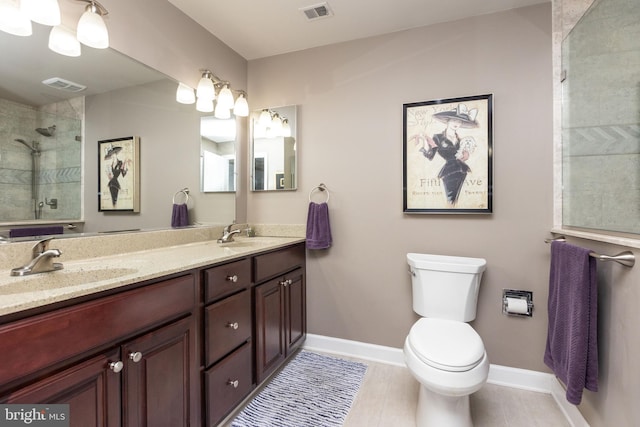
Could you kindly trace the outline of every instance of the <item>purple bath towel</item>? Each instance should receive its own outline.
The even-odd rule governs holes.
[[[307,249],[326,249],[330,247],[332,243],[331,229],[329,219],[328,203],[322,203],[318,204],[310,201],[309,205],[306,229],[306,245]]]
[[[188,210],[187,204],[173,204],[173,208],[171,222],[171,227],[175,228],[180,227],[184,227],[189,225],[189,221]]]
[[[590,250],[582,248],[566,243],[554,241],[551,245],[551,259],[548,306],[548,333],[544,361],[567,387],[566,394],[567,401],[576,405],[580,404],[584,388],[594,392],[598,390],[597,310],[596,260],[589,256]]]
[[[13,229],[9,230],[9,237],[13,238],[18,237],[27,237],[40,236],[62,234],[64,233],[63,226],[46,226],[42,227],[32,227]]]

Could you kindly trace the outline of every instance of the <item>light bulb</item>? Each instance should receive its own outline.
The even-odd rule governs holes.
[[[282,136],[283,125],[282,120],[279,115],[275,113],[272,119],[272,124],[271,128],[274,134],[274,136]]]
[[[72,57],[77,57],[81,55],[81,45],[73,31],[65,27],[59,25],[53,27],[50,32],[48,45],[49,49],[59,54]]]
[[[176,94],[176,101],[183,104],[192,104],[196,102],[196,98],[193,89],[185,84],[180,82],[177,89]]]
[[[222,104],[225,108],[230,109],[234,107],[234,102],[233,95],[227,84],[226,83],[222,89],[221,89],[219,94],[218,97],[218,104]]]
[[[61,19],[60,9],[57,0],[22,0],[26,13],[32,21],[45,25],[52,26],[60,25]]]
[[[285,137],[290,137],[292,136],[292,132],[288,119],[286,119],[286,118],[282,120],[282,135]]]
[[[247,100],[244,95],[244,94],[241,93],[236,100],[233,111],[235,116],[242,117],[247,117],[249,114],[249,108]]]
[[[87,6],[78,23],[77,30],[77,37],[80,42],[90,47],[101,49],[109,48],[109,37],[106,25],[97,7],[92,3]]]
[[[204,98],[198,97],[196,103],[196,109],[201,112],[212,112],[214,111],[213,102],[214,101]]]
[[[212,101],[215,99],[215,90],[213,82],[211,79],[211,75],[209,71],[205,71],[199,81],[196,92],[197,97]]]
[[[30,36],[32,33],[32,23],[23,5],[17,0],[4,0],[0,2],[0,30],[13,35],[20,36]]]
[[[271,124],[271,116],[270,112],[266,109],[263,109],[261,113],[258,120],[260,125],[265,128],[270,126]]]

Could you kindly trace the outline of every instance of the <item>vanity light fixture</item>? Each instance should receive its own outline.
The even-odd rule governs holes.
[[[59,5],[57,0],[21,0],[25,10],[31,21],[48,26],[53,26],[60,25],[61,21],[61,15]]]
[[[230,88],[228,82],[220,80],[210,70],[201,69],[202,74],[197,86],[194,100],[193,89],[184,83],[179,83],[176,95],[177,102],[188,104],[195,102],[197,110],[203,112],[214,112],[214,116],[219,119],[226,119],[230,118],[232,109],[235,116],[240,117],[247,117],[249,114],[249,109],[245,91],[235,91],[239,93],[238,97],[235,101],[233,92]],[[216,94],[217,89],[220,91]]]
[[[109,47],[109,35],[103,17],[109,13],[97,0],[76,0],[88,3],[78,23],[77,32],[77,38],[81,43],[94,48],[104,49]]]
[[[288,119],[275,112],[268,109],[263,109],[254,122],[254,134],[259,138],[267,138],[292,137],[292,130]]]
[[[0,0],[0,30],[13,35],[20,36],[30,36],[32,33],[32,24],[23,3],[18,0]]]
[[[292,132],[288,119],[284,118],[282,121],[282,136],[285,137],[290,137],[292,136]]]
[[[176,94],[176,101],[183,104],[192,104],[196,102],[196,97],[193,89],[185,84],[180,82]]]
[[[264,128],[270,127],[272,118],[271,119],[271,114],[268,109],[263,109],[259,117],[258,121],[261,126],[266,127]]]

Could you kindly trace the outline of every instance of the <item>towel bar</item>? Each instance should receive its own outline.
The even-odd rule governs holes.
[[[629,267],[633,267],[635,263],[635,255],[630,251],[625,251],[611,256],[609,255],[599,254],[595,252],[590,252],[589,255],[594,258],[604,261],[614,261],[622,265]],[[566,236],[559,236],[551,239],[545,239],[545,243],[550,243],[553,241],[566,242]]]
[[[329,201],[330,195],[328,188],[326,187],[324,183],[322,183],[312,189],[309,194],[309,202],[311,202],[311,198],[312,194],[316,191],[322,191],[320,192],[326,191],[326,195],[327,197],[325,201],[326,204]]]

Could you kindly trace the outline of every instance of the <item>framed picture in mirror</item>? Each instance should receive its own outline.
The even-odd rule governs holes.
[[[112,212],[116,211],[138,213],[140,209],[140,156],[139,137],[133,136],[127,137],[98,141],[99,147],[98,154],[99,158],[98,171],[98,195],[99,199],[98,208],[99,212]]]
[[[404,162],[403,175],[403,209],[405,213],[462,213],[492,213],[492,191],[493,187],[492,166],[492,94],[403,104],[404,135],[403,158]]]

